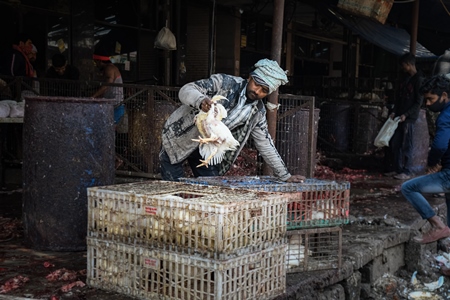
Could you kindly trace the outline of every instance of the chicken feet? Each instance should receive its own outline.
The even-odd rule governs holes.
[[[209,157],[204,160],[202,160],[200,159],[201,164],[197,165],[196,167],[198,168],[202,166],[206,166],[204,167],[208,168],[209,162],[213,156],[217,153],[218,149],[217,147],[214,147],[214,150]]]

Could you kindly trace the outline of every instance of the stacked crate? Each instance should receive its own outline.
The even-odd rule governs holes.
[[[287,206],[287,231],[288,249],[286,259],[288,273],[336,268],[340,268],[342,257],[342,225],[349,223],[349,211],[350,183],[313,179],[307,179],[301,183],[291,183],[281,182],[272,177],[266,176],[255,177],[241,176],[235,176],[225,177],[210,177],[184,178],[180,180],[187,183],[210,186],[224,186],[232,188],[272,192],[281,192],[289,198]]]
[[[91,286],[121,293],[141,299],[270,299],[284,293],[286,286],[286,222],[288,198],[281,193],[264,193],[256,191],[230,189],[225,187],[195,185],[161,181],[150,181],[101,187],[88,188],[88,265],[87,282]]]

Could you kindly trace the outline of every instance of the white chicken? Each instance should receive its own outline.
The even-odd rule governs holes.
[[[223,159],[225,152],[231,150],[235,150],[240,144],[233,136],[231,132],[225,124],[221,120],[227,117],[227,111],[221,104],[217,103],[218,100],[227,98],[220,95],[216,95],[210,100],[213,102],[209,111],[205,112],[201,110],[195,117],[195,123],[201,135],[198,139],[192,139],[200,143],[199,150],[200,154],[204,159],[199,161],[202,162],[197,167],[219,164]]]

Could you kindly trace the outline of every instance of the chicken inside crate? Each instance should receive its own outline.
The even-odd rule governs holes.
[[[180,181],[192,184],[211,186],[220,186],[232,188],[272,192],[280,192],[284,194],[289,198],[287,210],[287,229],[291,230],[305,228],[311,228],[335,226],[348,224],[349,220],[350,183],[346,181],[322,180],[311,178],[306,179],[301,183],[291,183],[281,182],[270,176],[220,176],[216,177],[181,178]]]
[[[293,273],[305,271],[309,271],[329,269],[338,269],[341,267],[342,259],[342,228],[338,226],[339,227],[315,228],[287,231],[288,249],[286,257],[287,273]]]
[[[280,193],[269,193],[254,191],[239,190],[222,187],[199,186],[182,183],[159,181],[144,182],[88,188],[88,236],[131,244],[140,244],[192,254],[200,254],[207,257],[224,259],[263,249],[273,245],[283,243],[285,238],[287,215],[286,211],[288,198]]]
[[[271,299],[285,292],[286,284],[286,244],[274,246],[267,249],[225,260],[208,259],[197,255],[191,255],[136,245],[131,245],[92,238],[87,238],[88,247],[87,254],[87,285],[105,290],[117,292],[141,299],[178,299],[182,300],[199,299],[211,300],[216,299]]]

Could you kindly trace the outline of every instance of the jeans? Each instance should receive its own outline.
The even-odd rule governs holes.
[[[406,121],[399,123],[398,127],[390,141],[390,147],[392,150],[394,171],[400,173],[411,174],[412,155],[413,147],[412,143],[413,139],[413,131],[415,122]]]
[[[444,169],[439,172],[418,177],[404,182],[401,188],[402,193],[407,200],[411,203],[423,219],[428,219],[436,215],[434,210],[422,194],[423,193],[429,194],[438,193],[445,193],[447,209],[447,225],[450,225],[450,169]]]
[[[171,164],[170,160],[165,150],[163,148],[159,154],[161,169],[162,180],[173,181],[179,181],[179,177],[185,177],[185,173],[183,167],[183,162]],[[219,171],[218,166],[214,165],[208,165],[208,168],[204,166],[197,168],[196,166],[200,164],[200,159],[203,159],[200,154],[198,148],[187,158],[187,160],[195,177],[204,176],[219,176]]]

